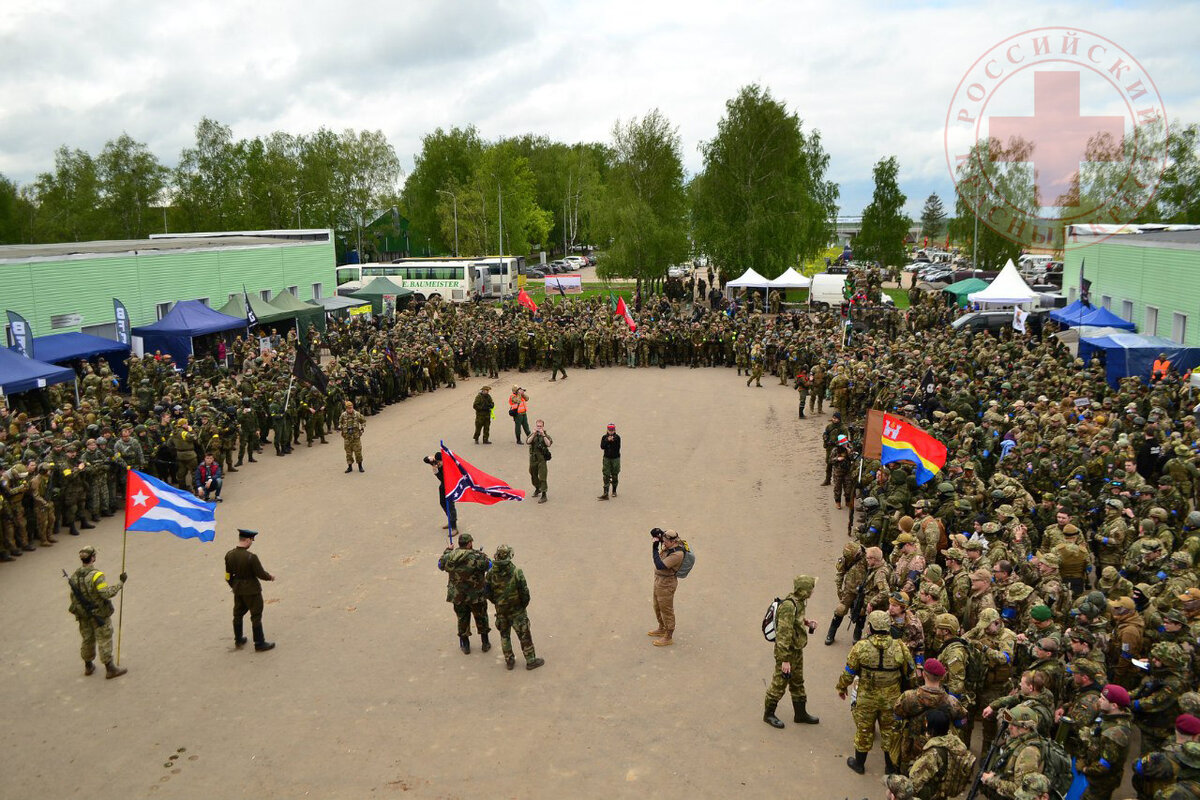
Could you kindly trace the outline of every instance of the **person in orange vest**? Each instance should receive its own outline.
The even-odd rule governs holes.
[[[509,414],[514,420],[516,440],[517,445],[522,444],[522,429],[526,437],[531,434],[527,419],[527,405],[528,397],[525,389],[514,384],[509,400]]]
[[[1151,380],[1156,382],[1160,381],[1166,377],[1171,367],[1171,362],[1165,353],[1160,353],[1158,359],[1153,362]]]

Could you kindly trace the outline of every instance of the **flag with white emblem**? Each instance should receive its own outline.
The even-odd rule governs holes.
[[[210,543],[215,537],[215,512],[216,504],[202,501],[187,492],[182,491],[139,471],[129,469],[127,476],[125,527],[127,531],[142,532],[168,532],[180,538],[196,538]]]

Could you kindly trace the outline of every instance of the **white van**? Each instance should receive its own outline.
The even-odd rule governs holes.
[[[812,284],[809,289],[809,306],[814,309],[835,308],[839,306],[845,301],[844,290],[847,275],[843,274],[820,273],[812,276]],[[883,293],[881,302],[885,305],[895,305],[893,300],[888,294]]]

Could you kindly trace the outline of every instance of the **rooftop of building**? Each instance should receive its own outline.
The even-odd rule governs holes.
[[[135,254],[190,251],[227,248],[274,246],[302,243],[328,243],[331,239],[331,231],[327,229],[300,229],[292,230],[186,233],[176,234],[156,234],[147,239],[100,241],[23,245],[0,245],[0,262],[56,260],[94,256],[115,256]]]
[[[1068,246],[1088,246],[1100,243],[1116,244],[1140,247],[1159,247],[1169,249],[1200,249],[1200,225],[1176,225],[1160,223],[1144,223],[1123,225],[1074,225],[1069,227],[1067,236]]]

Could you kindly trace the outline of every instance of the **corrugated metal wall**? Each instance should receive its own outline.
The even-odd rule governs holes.
[[[1139,332],[1173,338],[1173,314],[1186,315],[1185,345],[1200,346],[1200,249],[1162,248],[1121,244],[1119,235],[1104,242],[1067,247],[1064,263],[1064,290],[1073,299],[1078,297],[1080,263],[1084,263],[1086,278],[1092,282],[1091,293],[1093,304],[1100,305],[1104,297],[1112,298],[1109,310],[1123,317],[1123,302],[1133,302],[1132,319]],[[1147,306],[1158,308],[1157,331],[1146,331]]]
[[[252,295],[267,289],[273,294],[294,284],[299,300],[313,299],[313,284],[321,282],[324,296],[333,294],[336,286],[334,244],[330,242],[281,245],[246,249],[216,249],[198,252],[160,252],[114,257],[100,257],[0,265],[0,314],[9,308],[27,317],[37,336],[78,330],[82,327],[113,321],[112,297],[120,298],[128,309],[133,327],[156,321],[156,305],[180,300],[208,298],[211,307],[220,308],[232,293],[241,293],[243,285]],[[81,325],[51,329],[51,316],[76,313],[82,315]]]

